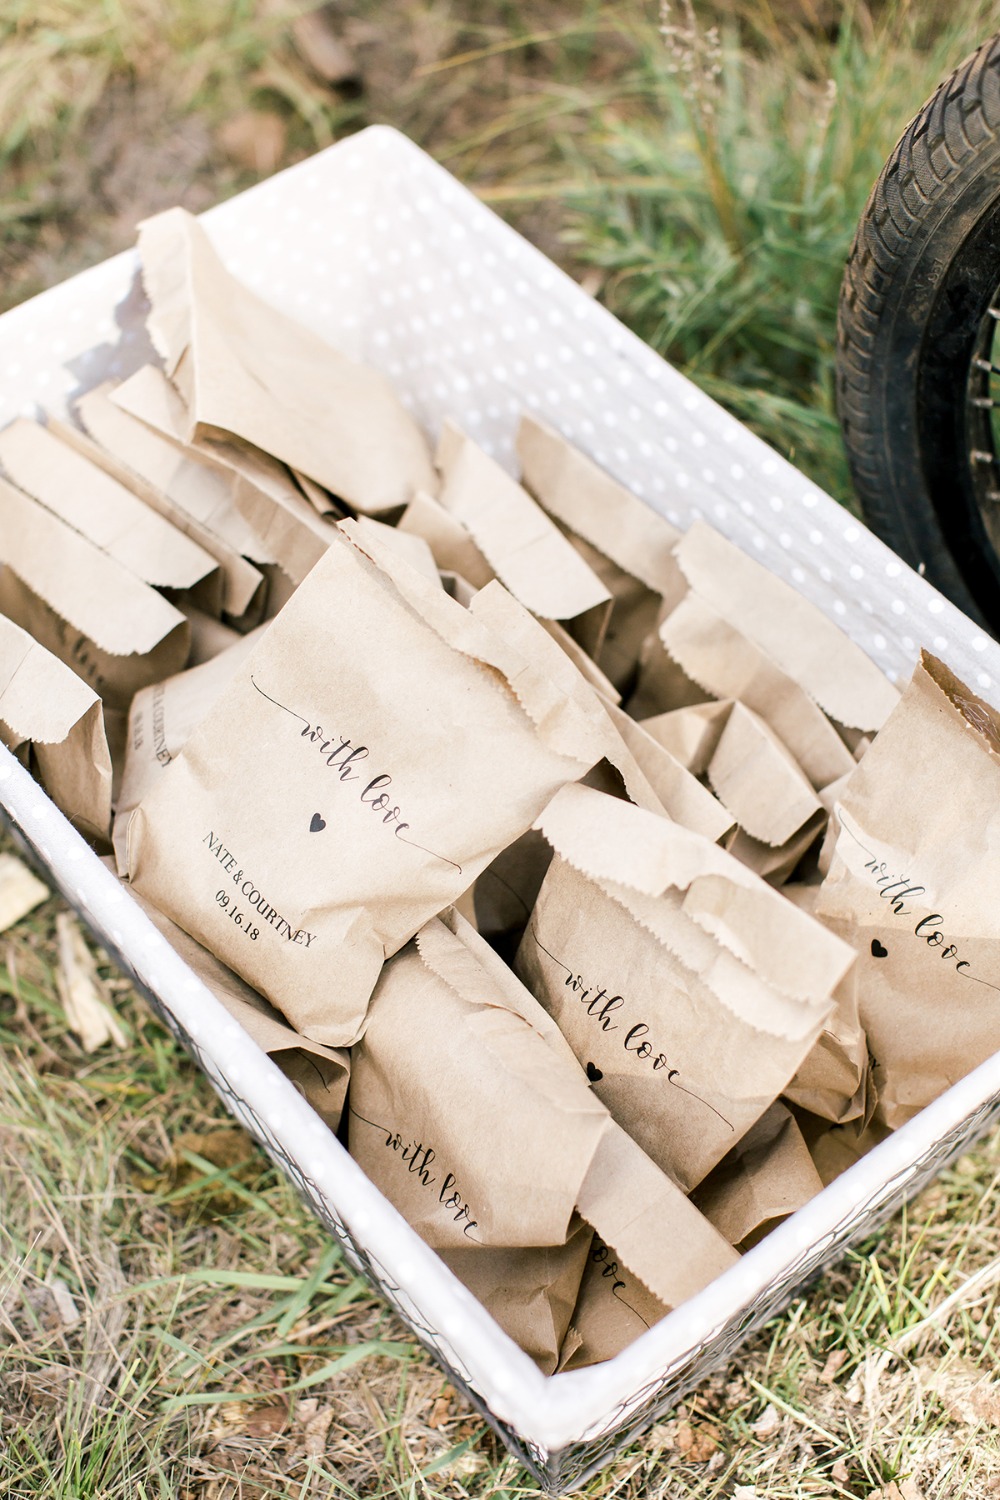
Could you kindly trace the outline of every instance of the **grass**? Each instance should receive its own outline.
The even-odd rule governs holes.
[[[355,1275],[247,1136],[231,1125],[204,1078],[107,963],[100,965],[126,1029],[127,1047],[84,1056],[64,1024],[53,983],[54,919],[61,904],[54,898],[1,939],[0,985],[0,1496],[14,1500],[125,1500],[134,1496],[272,1500],[311,1496],[496,1500],[537,1493],[436,1368]],[[992,1207],[1000,1176],[995,1141],[960,1161],[889,1226],[772,1322],[736,1362],[585,1487],[592,1500],[730,1496],[776,1500],[869,1495],[940,1500],[1000,1494],[1000,1383],[996,1361],[1000,1231]]]
[[[699,35],[660,36],[652,5],[582,1],[342,0],[337,12],[365,83],[360,97],[321,85],[294,53],[282,4],[10,0],[0,18],[0,140],[3,297],[10,303],[131,241],[136,218],[178,198],[196,209],[245,185],[256,173],[221,146],[220,125],[237,110],[280,118],[286,161],[377,117],[405,129],[577,275],[621,317],[841,499],[849,498],[831,405],[834,316],[842,260],[871,183],[902,126],[940,77],[996,24],[984,2],[832,6],[817,22],[813,0],[699,6]],[[349,1270],[253,1144],[227,1120],[203,1077],[107,965],[128,1046],[85,1057],[66,1028],[53,985],[55,900],[0,938],[0,1498],[302,1500],[309,1496],[490,1500],[536,1493],[396,1321]],[[963,1158],[889,1227],[793,1304],[733,1364],[586,1487],[593,1500],[763,1499],[985,1500],[1000,1493],[998,1311],[997,1141]],[[704,32],[720,20],[719,57]]]

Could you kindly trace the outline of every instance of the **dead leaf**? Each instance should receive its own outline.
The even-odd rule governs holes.
[[[1000,1426],[1000,1383],[990,1380],[983,1371],[969,1361],[955,1360],[944,1367],[918,1366],[925,1391],[936,1396],[952,1420],[971,1426]]]
[[[718,1432],[708,1424],[698,1424],[697,1426],[684,1422],[678,1427],[675,1438],[676,1451],[692,1462],[706,1462],[718,1448]]]
[[[60,1278],[54,1278],[48,1285],[48,1289],[58,1312],[63,1327],[68,1330],[77,1326],[80,1321],[80,1314],[75,1302],[65,1282]]]
[[[889,1482],[886,1486],[878,1488],[869,1493],[867,1500],[924,1500],[924,1496],[911,1477],[898,1484],[894,1481]]]
[[[757,1489],[755,1485],[738,1485],[733,1492],[732,1500],[757,1500],[758,1494]]]
[[[781,1419],[774,1405],[769,1402],[756,1422],[752,1424],[750,1429],[756,1437],[763,1439],[769,1437],[779,1429]]]
[[[7,930],[48,898],[51,893],[48,887],[32,873],[22,861],[10,854],[0,854],[0,932]]]
[[[76,1034],[84,1051],[90,1054],[109,1041],[122,1050],[128,1043],[110,1004],[105,999],[93,956],[87,946],[75,917],[66,911],[56,915],[58,966],[56,978],[57,989],[70,1030]]]
[[[454,1408],[456,1392],[450,1385],[445,1387],[435,1400],[430,1414],[427,1420],[427,1424],[431,1429],[436,1429],[443,1425],[450,1417]]]
[[[246,1415],[243,1430],[248,1437],[266,1439],[277,1435],[285,1430],[288,1425],[288,1410],[284,1404],[274,1404],[254,1409]]]
[[[327,84],[337,85],[358,81],[360,70],[354,55],[337,33],[337,16],[332,6],[325,5],[320,8],[299,16],[291,24],[291,37],[296,50],[309,68]]]
[[[829,1354],[819,1377],[824,1383],[832,1384],[848,1357],[848,1351],[844,1349],[835,1349]]]
[[[237,1128],[222,1127],[208,1132],[186,1132],[176,1138],[173,1144],[173,1163],[179,1175],[193,1170],[183,1159],[185,1153],[190,1153],[206,1160],[216,1167],[223,1169],[232,1168],[245,1162],[251,1153],[250,1142],[245,1132]]]
[[[834,1482],[841,1486],[846,1486],[849,1482],[850,1476],[848,1467],[844,1459],[841,1458],[836,1461],[831,1470],[831,1477]]]
[[[268,176],[275,172],[283,161],[287,144],[287,127],[283,118],[275,112],[250,109],[233,114],[219,129],[217,135],[219,145],[234,162],[261,176]]]
[[[332,1407],[321,1407],[317,1399],[311,1398],[297,1402],[296,1418],[304,1434],[304,1447],[307,1456],[317,1458],[321,1457],[325,1451],[327,1435],[334,1415]]]

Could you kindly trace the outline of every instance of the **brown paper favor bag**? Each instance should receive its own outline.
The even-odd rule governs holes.
[[[635,672],[643,642],[656,625],[663,597],[677,597],[686,587],[672,552],[682,533],[625,488],[549,426],[525,415],[518,430],[517,445],[524,486],[571,536],[580,554],[609,590],[614,601],[610,622],[598,657],[599,663],[619,688],[628,684]]]
[[[1000,866],[995,833],[1000,779],[1000,716],[929,653],[924,652],[906,691],[843,790],[838,807],[841,829],[830,871],[820,890],[816,915],[856,946],[859,954],[859,1006],[873,1060],[879,1119],[895,1129],[1000,1047],[1000,920],[995,895]]]
[[[797,1111],[796,1116],[807,1142],[817,1173],[825,1187],[888,1137],[892,1132],[885,1124],[874,1118],[867,1126],[861,1118],[842,1124],[832,1125],[827,1121]]]
[[[603,703],[572,662],[534,617],[495,579],[470,600],[469,612],[510,644],[524,659],[536,665],[576,709],[581,727],[585,727],[589,741],[588,759],[594,764],[603,759],[617,772],[628,796],[637,804],[655,812],[667,811],[611,718],[612,709]],[[682,790],[676,794],[678,803],[684,795]]]
[[[556,851],[517,956],[517,972],[557,1022],[614,1117],[684,1189],[694,1188],[771,1104],[809,1052],[832,1011],[831,993],[853,962],[853,952],[717,846],[680,826],[582,787],[568,786],[556,796],[536,823]]]
[[[591,737],[580,709],[508,644],[372,536],[355,547],[349,524],[315,567],[129,824],[128,873],[139,889],[271,1000],[304,1033],[332,1045],[347,1045],[359,1035],[380,965],[434,913],[462,893],[498,852],[528,828],[556,789],[591,765]]]
[[[145,440],[166,441],[175,452],[200,461],[209,468],[225,498],[224,520],[228,532],[238,534],[240,525],[248,529],[252,542],[248,555],[263,563],[276,562],[294,585],[300,582],[329,544],[333,520],[305,495],[301,486],[313,484],[304,476],[296,476],[278,460],[249,443],[218,436],[205,436],[189,442],[190,416],[181,397],[160,370],[147,365],[110,393],[111,403],[125,417],[138,420],[149,429]]]
[[[445,422],[436,458],[442,475],[440,501],[443,508],[466,529],[494,573],[517,600],[539,618],[561,621],[591,656],[597,658],[610,615],[611,597],[604,585],[531,496],[451,422]]]
[[[191,643],[188,666],[195,667],[205,663],[237,643],[242,638],[240,633],[220,620],[182,601],[178,606],[189,622],[191,629]]]
[[[148,585],[182,591],[200,590],[197,598],[208,605],[221,602],[217,561],[189,537],[147,506],[138,497],[38,422],[19,418],[0,432],[0,464],[14,483]]]
[[[554,1369],[575,1299],[590,1238],[579,1219],[615,1231],[635,1272],[680,1301],[732,1263],[731,1252],[678,1191],[613,1124],[554,1025],[487,945],[454,913],[430,923],[382,972],[364,1037],[354,1050],[349,1123],[350,1150],[376,1184],[546,1370]]]
[[[570,1370],[582,1368],[613,1357],[651,1327],[671,1310],[650,1292],[600,1237],[594,1236],[589,1250],[576,1304],[560,1355],[559,1370]]]
[[[364,513],[379,513],[407,503],[417,488],[433,488],[433,472],[424,438],[385,377],[372,368],[346,358],[305,327],[263,301],[226,271],[200,224],[182,209],[174,209],[143,222],[138,233],[143,282],[152,307],[147,323],[154,343],[190,412],[191,437],[213,431],[233,434],[277,457]]]
[[[416,534],[401,532],[398,527],[390,526],[369,517],[361,516],[354,523],[353,536],[363,549],[367,539],[371,539],[389,549],[397,552],[402,559],[436,586],[442,586],[442,580],[431,549],[427,542]]]
[[[789,750],[815,789],[821,788],[854,768],[854,758],[826,714],[801,686],[766,655],[762,648],[695,593],[688,594],[661,623],[652,660],[661,662],[661,670],[697,684],[697,689],[720,699],[737,699],[766,721]],[[650,696],[635,706],[642,719],[665,708],[684,706],[684,697],[674,703]],[[646,680],[640,677],[640,695]]]
[[[187,660],[191,629],[182,612],[115,560],[28,496],[0,479],[0,587],[0,609],[79,675],[113,708],[125,708],[138,688],[180,670]]]
[[[746,637],[832,719],[850,729],[873,732],[880,728],[898,700],[898,692],[866,654],[809,601],[703,522],[696,522],[678,544],[675,556],[692,592]]]
[[[235,642],[226,650],[202,664],[138,691],[129,710],[124,769],[117,795],[114,840],[120,874],[127,873],[126,840],[128,822],[133,811],[154,788],[169,765],[173,762],[198,724],[211,711],[267,627],[262,626],[244,636],[236,635]]]
[[[439,570],[453,572],[464,578],[475,589],[482,588],[496,576],[467,529],[432,497],[419,491],[401,516],[397,529],[404,533],[418,536],[429,544]]]
[[[784,1097],[797,1107],[837,1124],[860,1118],[867,1124],[874,1112],[876,1095],[870,1072],[867,1039],[859,1015],[858,968],[854,965],[833,992],[835,1007],[815,1045],[784,1090]],[[790,884],[783,887],[783,895],[801,910],[816,916],[821,888],[815,885]]]
[[[350,1054],[345,1050],[326,1047],[298,1034],[267,1001],[155,907],[133,891],[133,896],[170,945],[233,1018],[239,1022],[257,1044],[275,1063],[335,1133],[338,1129],[346,1095],[350,1070]]]
[[[104,843],[110,835],[112,771],[100,699],[84,681],[12,621],[0,614],[0,739],[11,751],[18,752],[64,815],[87,836]]]
[[[814,1165],[803,1135],[790,1111],[777,1101],[765,1112],[691,1196],[694,1203],[729,1243],[744,1251],[764,1237],[776,1224],[809,1201],[824,1185]]]
[[[669,752],[688,770],[698,777],[706,774],[713,754],[729,716],[732,700],[721,699],[694,704],[642,719],[641,724],[643,731]]]
[[[252,558],[262,565],[273,560],[234,506],[231,483],[218,468],[161,435],[110,399],[125,387],[102,386],[86,394],[77,403],[77,415],[103,455],[91,453],[114,477],[131,486],[145,502],[200,544],[218,563],[224,579],[222,608],[237,619],[263,607],[264,576]],[[152,371],[154,388],[158,380],[171,389],[160,372]]]
[[[725,845],[733,855],[773,884],[781,885],[822,833],[825,821],[823,800],[815,792],[784,745],[763,720],[740,703],[722,700],[690,706],[644,720],[638,728],[664,748],[675,750],[681,763],[693,774],[704,777],[720,803],[739,827]]]
[[[734,830],[734,820],[730,811],[660,744],[645,732],[645,728],[616,706],[605,704],[609,716],[649,781],[664,811],[675,821],[715,842],[722,840]]]
[[[721,803],[734,817],[739,827],[727,846],[731,854],[772,884],[781,885],[821,835],[827,818],[821,802],[784,745],[763,720],[740,703],[734,703],[706,768],[706,780]]]

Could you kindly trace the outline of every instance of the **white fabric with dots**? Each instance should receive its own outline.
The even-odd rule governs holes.
[[[230,268],[264,296],[345,350],[382,368],[432,436],[447,415],[511,469],[517,416],[526,409],[556,426],[623,483],[682,528],[701,516],[819,605],[893,678],[906,678],[923,644],[990,699],[998,697],[1000,649],[827,496],[654,354],[411,143],[387,127],[375,126],[205,214],[205,224]],[[662,1372],[676,1373],[696,1347],[898,1172],[909,1170],[945,1131],[1000,1089],[1000,1064],[985,1063],[788,1221],[723,1277],[606,1365],[545,1380],[380,1197],[281,1075],[222,1011],[1,745],[0,799],[35,840],[81,910],[114,939],[202,1048],[240,1087],[246,1102],[316,1182],[336,1218],[349,1226],[442,1337],[442,1352],[463,1370],[499,1418],[548,1451],[605,1430],[628,1400]],[[0,317],[0,426],[39,404],[57,412],[77,382],[62,366],[119,335],[113,309],[129,290],[136,261],[125,253]]]

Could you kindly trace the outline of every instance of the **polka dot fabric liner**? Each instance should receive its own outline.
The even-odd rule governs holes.
[[[512,470],[516,420],[525,409],[558,427],[629,488],[681,527],[702,516],[814,601],[893,677],[905,678],[926,643],[987,697],[1000,683],[1000,648],[804,477],[656,356],[410,142],[388,128],[375,126],[205,214],[205,224],[231,269],[266,297],[354,356],[379,365],[429,432],[450,416]],[[985,1063],[826,1190],[718,1280],[606,1365],[545,1380],[381,1198],[278,1072],[233,1024],[10,756],[0,746],[0,801],[84,917],[128,962],[160,1000],[231,1104],[300,1168],[299,1181],[329,1227],[365,1247],[395,1305],[530,1458],[536,1474],[552,1476],[547,1457],[575,1447],[609,1455],[608,1436],[649,1405],[650,1392],[731,1353],[737,1333],[792,1292],[798,1269],[872,1226],[896,1189],[952,1132],[960,1144],[1000,1091],[1000,1062]],[[0,317],[0,426],[40,404],[60,412],[80,372],[125,369],[138,332],[126,326],[121,350],[81,359],[92,346],[114,344],[121,332],[115,310],[129,292],[137,263],[127,252]]]

